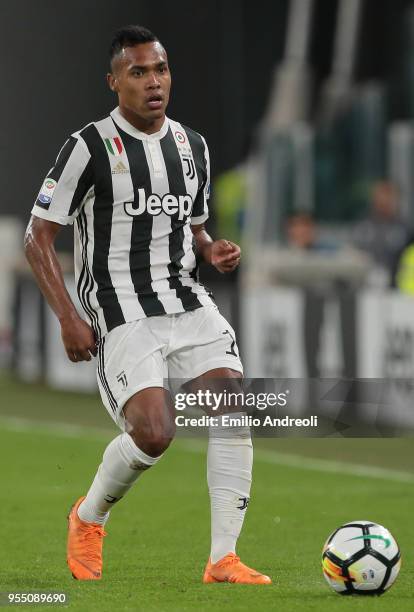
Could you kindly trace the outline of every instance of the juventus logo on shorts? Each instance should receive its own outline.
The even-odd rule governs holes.
[[[228,334],[231,339],[232,342],[231,343],[230,350],[226,351],[226,354],[232,355],[236,357],[238,356],[236,352],[235,351],[235,347],[236,343],[235,339],[229,330],[227,330],[221,333],[224,335]]]
[[[186,165],[185,172],[186,175],[189,179],[193,179],[195,176],[195,167],[194,162],[192,158],[183,157],[183,163],[184,161]]]
[[[127,378],[125,372],[123,371],[116,376],[117,381],[122,385],[124,391],[127,388],[128,384]]]

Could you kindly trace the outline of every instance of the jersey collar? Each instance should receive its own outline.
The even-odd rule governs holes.
[[[169,119],[166,117],[161,129],[157,132],[151,134],[147,134],[137,129],[124,118],[121,113],[119,107],[116,107],[110,114],[115,123],[123,130],[127,133],[135,138],[142,140],[159,140],[163,138],[167,133],[169,126]]]

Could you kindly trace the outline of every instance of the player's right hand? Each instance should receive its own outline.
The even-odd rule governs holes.
[[[90,325],[84,321],[81,317],[61,321],[61,334],[63,343],[68,357],[72,362],[91,361],[91,355],[96,356],[97,352],[97,345],[95,335]]]

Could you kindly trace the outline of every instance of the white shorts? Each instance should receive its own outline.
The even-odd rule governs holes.
[[[129,398],[139,391],[149,387],[159,387],[169,389],[168,380],[179,379],[189,381],[212,369],[226,367],[243,373],[234,330],[220,313],[215,305],[208,305],[189,312],[151,317],[126,323],[113,329],[102,340],[98,353],[97,379],[102,400],[112,418],[123,430],[124,424],[122,409]]]

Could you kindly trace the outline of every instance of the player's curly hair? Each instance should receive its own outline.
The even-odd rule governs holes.
[[[145,43],[159,41],[159,39],[148,29],[140,25],[128,25],[119,29],[115,32],[111,42],[109,51],[110,57],[110,62],[112,63],[113,58],[121,52],[123,48]]]

